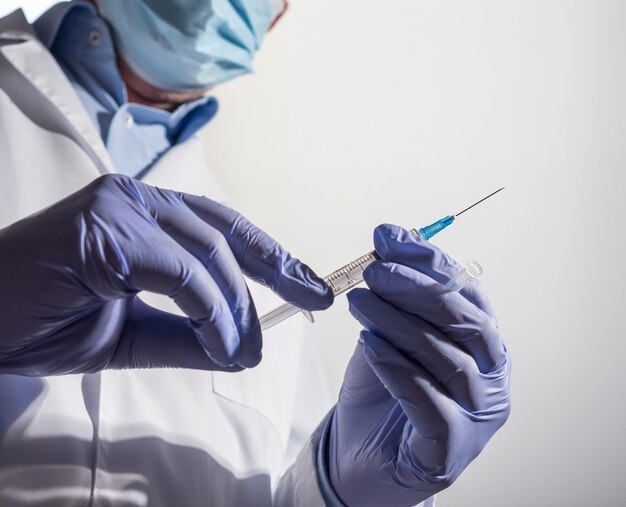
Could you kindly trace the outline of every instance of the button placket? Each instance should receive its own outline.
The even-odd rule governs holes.
[[[134,118],[132,114],[130,112],[126,111],[123,116],[123,120],[126,127],[129,128],[133,126],[134,124]]]
[[[89,41],[91,45],[91,46],[96,47],[100,45],[102,41],[102,37],[100,31],[96,30],[92,30],[89,34]]]

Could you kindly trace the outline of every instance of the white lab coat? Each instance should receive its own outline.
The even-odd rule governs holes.
[[[307,337],[305,320],[294,318],[264,335],[264,359],[259,367],[236,374],[176,370],[108,371],[99,374],[36,378],[0,375],[0,506],[133,506],[170,507],[221,506],[324,506],[316,479],[314,464],[315,428],[332,404],[327,396],[314,342]],[[114,171],[106,150],[67,78],[44,46],[37,40],[20,11],[0,20],[0,229],[68,195],[104,173]],[[199,140],[193,139],[171,149],[144,179],[150,184],[224,199],[202,161]],[[260,312],[271,307],[276,301],[264,288],[250,287]],[[147,297],[148,301],[175,312],[171,302]]]

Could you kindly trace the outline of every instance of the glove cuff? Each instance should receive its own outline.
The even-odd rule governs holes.
[[[321,432],[317,447],[316,456],[316,472],[318,485],[327,507],[348,507],[342,501],[334,490],[330,478],[328,471],[328,458],[329,454],[328,449],[330,439],[329,436],[332,422],[335,410],[334,407],[326,419],[326,420]]]

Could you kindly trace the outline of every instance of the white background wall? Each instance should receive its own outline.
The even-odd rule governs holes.
[[[294,0],[289,13],[268,39],[257,61],[257,74],[242,78],[216,91],[223,110],[205,132],[207,154],[212,167],[236,206],[323,274],[370,249],[372,228],[381,221],[418,226],[453,212],[503,184],[507,191],[468,214],[434,241],[462,262],[475,257],[485,267],[484,281],[498,310],[501,326],[514,359],[512,418],[482,454],[452,488],[440,495],[438,506],[621,506],[626,505],[624,331],[626,269],[622,260],[626,187],[626,3],[620,0],[476,1]],[[342,300],[319,317],[316,325],[331,389],[336,393],[359,330]],[[33,15],[45,2],[25,2]]]

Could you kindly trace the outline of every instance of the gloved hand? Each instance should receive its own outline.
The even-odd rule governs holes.
[[[105,175],[67,198],[0,231],[0,373],[39,375],[93,372],[103,369],[171,367],[235,371],[256,365],[261,359],[262,337],[257,315],[242,273],[270,287],[286,301],[310,310],[322,310],[332,303],[332,292],[310,269],[286,252],[279,244],[234,211],[209,199],[156,188],[121,175]],[[141,289],[170,296],[189,318],[171,315],[144,304],[135,296]]]
[[[332,420],[328,442],[328,473],[335,491],[347,506],[413,506],[449,486],[481,451],[492,436],[505,422],[510,412],[509,389],[510,362],[491,305],[477,280],[460,292],[451,292],[443,285],[461,269],[452,259],[431,244],[396,226],[384,225],[377,228],[374,235],[375,247],[381,258],[366,268],[364,276],[369,289],[355,289],[348,295],[351,312],[365,328],[348,367]]]

